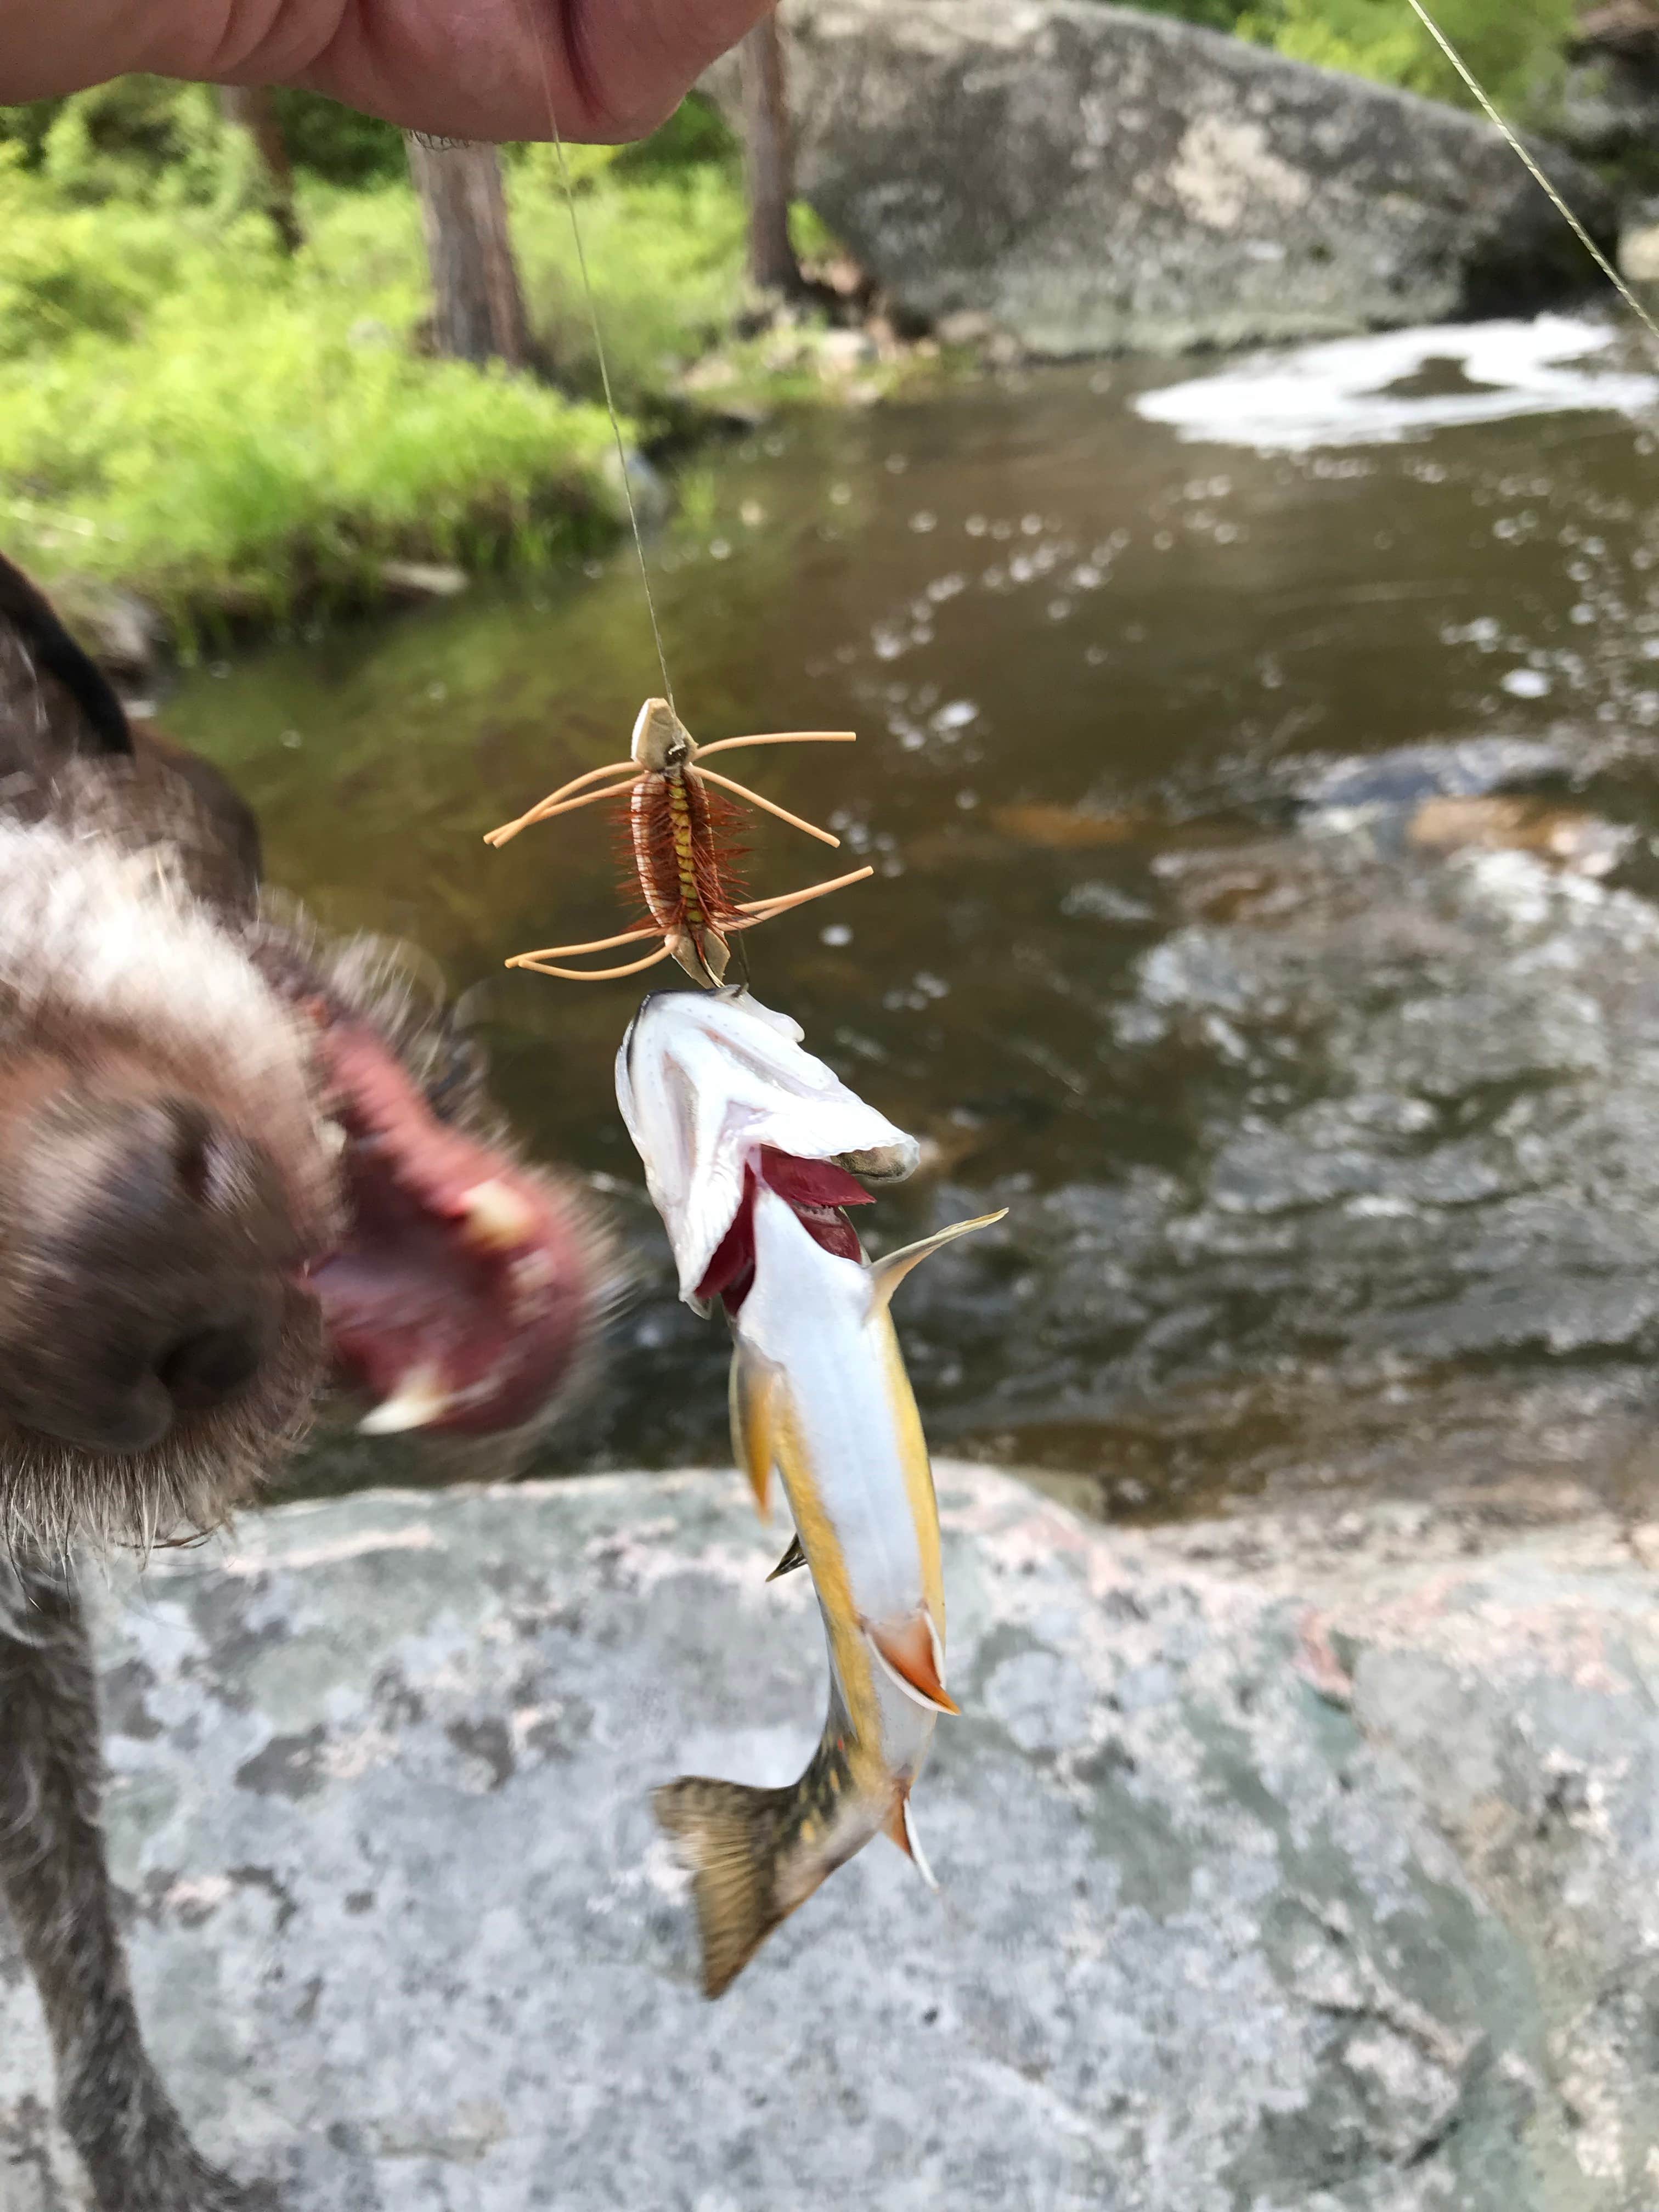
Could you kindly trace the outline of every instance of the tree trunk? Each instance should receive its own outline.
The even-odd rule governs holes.
[[[421,205],[434,302],[434,347],[441,355],[480,363],[498,358],[514,368],[526,367],[529,353],[526,317],[508,226],[500,156],[494,145],[425,140],[411,134],[408,142],[410,167]]]
[[[793,147],[782,47],[775,18],[769,14],[744,37],[738,48],[749,211],[749,271],[754,284],[763,289],[793,295],[803,289],[803,279],[788,234],[788,214],[793,190]]]
[[[219,88],[220,109],[228,123],[246,131],[257,155],[262,186],[261,201],[289,253],[295,252],[304,244],[304,235],[295,205],[292,168],[284,137],[267,88],[228,86]]]

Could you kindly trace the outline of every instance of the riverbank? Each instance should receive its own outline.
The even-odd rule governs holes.
[[[413,195],[397,179],[349,191],[312,181],[300,193],[304,246],[290,257],[263,214],[121,200],[79,206],[40,179],[0,166],[0,526],[7,550],[94,619],[112,592],[137,597],[162,640],[187,658],[230,640],[446,586],[500,566],[550,564],[603,544],[623,523],[619,473],[562,199],[544,164],[524,161],[511,174],[514,229],[544,380],[433,359],[422,345],[428,284]],[[687,442],[788,399],[876,399],[921,366],[915,349],[809,312],[783,325],[756,313],[744,284],[743,195],[729,162],[707,161],[657,173],[596,173],[581,187],[582,220],[597,303],[629,443]]]

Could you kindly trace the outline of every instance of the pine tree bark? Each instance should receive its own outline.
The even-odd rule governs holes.
[[[293,173],[286,142],[267,87],[225,86],[219,88],[220,110],[228,123],[246,131],[258,156],[262,184],[262,203],[289,253],[296,252],[305,241],[295,203]]]
[[[775,18],[769,14],[744,38],[738,49],[742,97],[744,154],[749,207],[749,273],[757,288],[793,295],[804,289],[804,280],[788,235],[788,214],[793,193],[793,154],[783,51]]]
[[[411,135],[408,142],[409,162],[421,206],[434,297],[434,343],[438,354],[480,364],[495,358],[515,368],[526,367],[529,357],[528,330],[520,279],[511,240],[499,153],[494,145],[425,141]]]

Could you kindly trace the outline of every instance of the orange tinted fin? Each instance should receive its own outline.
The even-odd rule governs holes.
[[[730,1371],[729,1398],[732,1450],[736,1465],[749,1479],[763,1519],[769,1514],[775,1436],[775,1401],[776,1376],[770,1369],[744,1358],[740,1349],[734,1352]]]
[[[930,1711],[958,1716],[960,1709],[947,1693],[940,1678],[935,1635],[924,1607],[899,1627],[864,1624],[866,1635],[883,1668],[905,1693]]]
[[[917,1837],[910,1805],[908,1785],[902,1785],[896,1795],[891,1809],[884,1826],[884,1832],[912,1861],[927,1886],[936,1892],[939,1885]]]

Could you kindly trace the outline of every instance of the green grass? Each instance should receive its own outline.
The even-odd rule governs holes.
[[[1133,4],[1245,36],[1299,60],[1364,76],[1460,105],[1474,105],[1460,78],[1403,0],[1133,0]],[[1425,0],[1431,13],[1498,106],[1522,122],[1547,119],[1550,98],[1559,82],[1577,8],[1574,0]]]
[[[513,177],[514,219],[532,322],[562,387],[426,357],[418,343],[428,302],[416,208],[401,182],[350,191],[310,185],[302,195],[308,246],[290,261],[261,217],[114,199],[83,208],[15,162],[0,171],[0,525],[7,548],[48,580],[73,573],[134,587],[160,605],[186,642],[218,623],[271,620],[372,597],[385,558],[453,560],[471,569],[506,558],[533,560],[615,526],[614,459],[598,391],[592,331],[576,280],[568,212],[536,164],[521,164]],[[726,327],[742,296],[742,204],[730,176],[713,164],[678,173],[608,166],[581,191],[585,234],[620,404],[647,408],[680,366]]]
[[[1459,76],[1403,0],[1265,0],[1242,15],[1237,27],[1244,34],[1265,40],[1292,58],[1367,76],[1455,104],[1474,104]],[[1562,73],[1565,51],[1576,15],[1575,0],[1427,0],[1430,11],[1496,104],[1521,121],[1541,118]]]
[[[632,172],[613,162],[578,189],[579,214],[588,272],[618,405],[647,410],[682,371],[728,332],[744,301],[744,209],[740,186],[728,170],[710,164],[666,175]],[[515,167],[510,192],[514,231],[534,337],[560,382],[597,393],[599,378],[591,318],[579,270],[568,209],[542,148]]]

